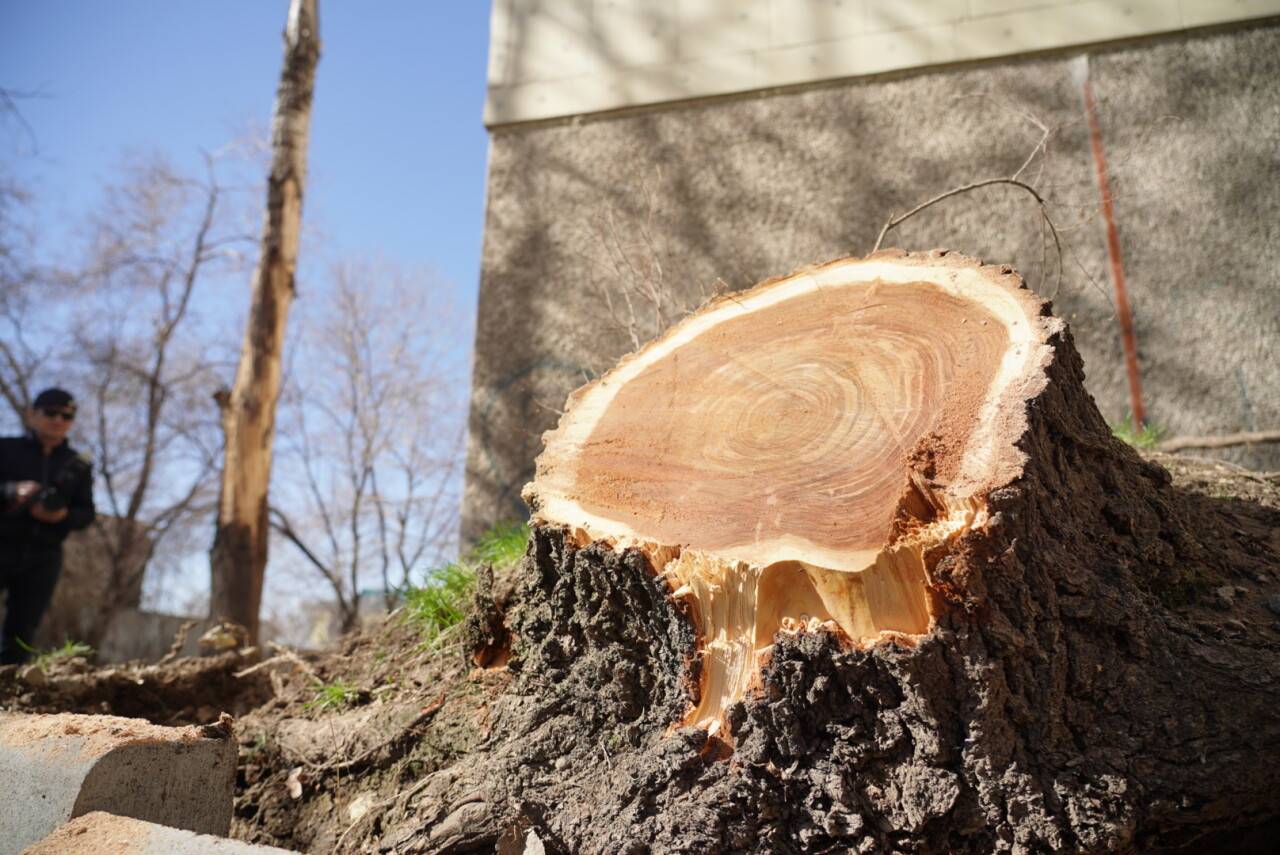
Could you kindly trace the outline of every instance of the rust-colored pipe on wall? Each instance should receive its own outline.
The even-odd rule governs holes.
[[[1091,147],[1101,199],[1101,207],[1106,229],[1108,250],[1130,392],[1132,420],[1135,427],[1140,429],[1146,422],[1137,352],[1136,337],[1129,303],[1118,235],[1100,126],[1097,115],[1095,98],[1089,74],[1088,60],[1087,56],[1079,58],[1077,69],[1082,85],[1084,107],[1090,132]]]

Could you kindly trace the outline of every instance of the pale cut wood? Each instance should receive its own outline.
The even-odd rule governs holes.
[[[313,88],[320,47],[317,0],[291,0],[284,36],[285,59],[277,94],[273,124],[272,157],[260,258],[254,275],[250,309],[233,389],[217,393],[225,442],[224,462],[214,542],[211,551],[210,617],[230,620],[245,626],[256,644],[268,544],[268,498],[276,406],[280,391],[283,338],[294,293]]]
[[[580,544],[601,540],[617,548],[640,548],[677,596],[688,599],[702,640],[701,692],[689,719],[714,729],[726,704],[743,696],[777,632],[826,625],[856,644],[891,638],[906,642],[929,630],[934,611],[926,553],[986,520],[985,493],[1017,477],[1024,458],[1014,444],[1026,429],[1025,402],[1043,390],[1052,352],[1045,342],[1062,327],[1012,272],[946,253],[920,255],[886,252],[814,267],[714,301],[596,381],[573,393],[558,427],[547,434],[534,481],[524,491],[537,523],[567,527]]]

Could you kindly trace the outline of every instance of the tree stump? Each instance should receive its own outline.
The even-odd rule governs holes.
[[[1280,633],[1265,603],[1277,584],[1278,513],[1271,509],[1196,495],[1171,487],[1169,474],[1113,437],[1089,395],[1068,329],[1013,271],[945,252],[909,254],[893,251],[819,266],[718,299],[572,396],[526,490],[535,528],[514,613],[516,688],[497,716],[489,750],[433,778],[414,821],[422,831],[412,851],[460,851],[533,826],[549,852],[992,852],[1265,851],[1280,812]]]

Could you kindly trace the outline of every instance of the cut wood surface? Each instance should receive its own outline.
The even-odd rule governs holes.
[[[597,541],[643,549],[694,609],[704,639],[701,702],[690,718],[715,730],[722,709],[745,692],[778,630],[827,623],[852,640],[925,634],[933,612],[924,553],[985,520],[984,494],[1019,474],[1023,456],[1013,444],[1026,428],[1025,401],[1044,388],[1049,335],[1061,328],[1010,269],[976,265],[958,256],[882,254],[819,266],[716,300],[573,396],[559,426],[549,434],[526,497],[538,521],[567,526],[582,544]]]

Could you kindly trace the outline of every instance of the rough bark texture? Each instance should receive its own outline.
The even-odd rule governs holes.
[[[932,579],[946,606],[933,631],[912,648],[885,642],[857,650],[824,631],[779,634],[756,690],[728,710],[725,742],[694,728],[672,729],[692,700],[698,639],[689,619],[639,551],[614,552],[600,543],[578,548],[556,527],[536,528],[508,625],[515,635],[513,688],[496,711],[490,744],[467,761],[429,776],[403,810],[386,816],[381,845],[403,852],[480,852],[534,829],[550,852],[1267,852],[1280,812],[1280,630],[1265,603],[1279,572],[1276,510],[1179,491],[1162,467],[1144,461],[1113,437],[1083,387],[1083,368],[1067,331],[1054,335],[1048,387],[1028,405],[1028,430],[1017,444],[1029,459],[1021,476],[987,496],[995,518],[934,557]]]
[[[316,0],[292,0],[284,35],[286,57],[277,95],[273,125],[272,158],[260,260],[254,275],[250,311],[233,390],[216,396],[222,411],[225,452],[219,508],[211,560],[211,618],[231,620],[246,627],[256,641],[268,541],[267,494],[270,477],[276,404],[279,395],[284,331],[294,291],[312,95],[320,48]]]

